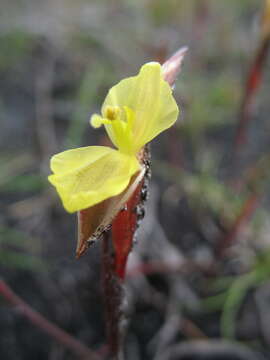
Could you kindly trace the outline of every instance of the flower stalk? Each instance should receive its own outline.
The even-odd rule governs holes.
[[[146,144],[141,155],[144,166],[146,170],[143,178],[127,202],[112,221],[112,227],[104,233],[102,241],[102,254],[101,258],[102,266],[102,282],[104,297],[105,318],[107,339],[111,356],[115,360],[121,360],[124,358],[123,353],[123,344],[128,320],[125,311],[125,294],[124,281],[125,277],[127,260],[133,245],[135,233],[144,215],[145,210],[144,206],[148,196],[148,185],[151,174],[150,169],[150,147]],[[170,86],[173,87],[177,76],[180,71],[183,59],[188,48],[182,48],[163,64],[163,76]]]

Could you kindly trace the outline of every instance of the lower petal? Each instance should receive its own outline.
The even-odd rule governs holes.
[[[129,156],[107,147],[102,147],[94,146],[65,151],[52,157],[51,167],[54,174],[49,176],[49,180],[56,188],[65,208],[69,212],[73,212],[88,208],[104,200],[119,194],[126,188],[131,178],[140,168],[138,161],[135,156]]]

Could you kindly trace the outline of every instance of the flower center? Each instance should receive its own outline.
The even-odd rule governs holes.
[[[105,118],[109,119],[110,120],[116,120],[119,115],[119,114],[121,110],[119,106],[107,106],[105,109]]]
[[[122,152],[130,154],[133,153],[132,148],[133,134],[132,129],[135,117],[134,111],[130,108],[126,106],[121,107],[117,106],[107,106],[103,112],[103,118],[101,115],[95,114],[91,117],[90,123],[94,128],[98,128],[104,125],[113,135],[114,140],[115,144],[119,149]]]

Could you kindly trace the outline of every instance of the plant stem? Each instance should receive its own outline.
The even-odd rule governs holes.
[[[124,290],[122,281],[115,272],[113,247],[111,237],[111,230],[108,230],[104,235],[102,241],[102,284],[104,295],[105,318],[106,326],[106,333],[109,350],[113,360],[123,360],[123,339],[125,331],[125,323],[123,315],[123,310]]]
[[[126,327],[126,320],[124,316],[123,308],[125,297],[123,284],[127,259],[132,247],[133,239],[138,223],[144,215],[144,209],[142,206],[146,199],[146,194],[142,195],[143,187],[145,191],[150,174],[150,154],[148,146],[145,146],[143,152],[141,160],[146,170],[143,183],[139,185],[127,202],[125,212],[119,213],[112,223],[112,227],[113,231],[109,230],[105,232],[102,241],[102,254],[101,258],[102,264],[102,283],[104,294],[105,317],[107,337],[110,352],[114,360],[123,360],[123,343]],[[163,64],[162,69],[164,79],[170,86],[174,85],[176,78],[180,71],[181,67],[187,48],[184,47],[180,49]]]
[[[240,213],[235,220],[231,228],[226,235],[222,238],[220,240],[217,247],[216,251],[216,255],[220,258],[223,256],[226,249],[230,247],[233,243],[237,235],[238,235],[242,228],[248,221],[256,210],[258,206],[260,200],[260,196],[256,193],[251,193],[246,200],[243,205],[240,211]]]

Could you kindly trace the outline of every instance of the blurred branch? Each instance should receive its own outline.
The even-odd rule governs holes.
[[[221,238],[217,245],[216,254],[218,257],[222,257],[224,254],[225,250],[231,246],[237,236],[243,228],[243,227],[248,221],[257,208],[260,200],[260,196],[256,193],[251,193],[246,200],[243,205],[238,216],[236,218],[233,224],[230,229],[225,235],[225,236]]]
[[[56,341],[64,346],[82,359],[95,360],[100,360],[101,358],[86,346],[59,327],[49,321],[38,312],[35,310],[17,295],[14,292],[3,279],[0,279],[0,293],[3,298],[14,307],[17,312],[24,316],[34,325],[51,337]]]
[[[248,347],[236,342],[231,342],[222,340],[212,339],[207,341],[203,340],[184,341],[179,344],[174,345],[170,347],[164,352],[160,353],[156,360],[188,359],[227,359],[250,360],[258,360],[263,358],[257,354],[257,352],[250,350]]]
[[[262,81],[262,71],[267,59],[270,42],[270,0],[266,0],[262,23],[261,32],[261,37],[260,41],[255,57],[251,66],[248,73],[245,88],[244,94],[240,111],[240,115],[239,120],[235,141],[235,149],[239,150],[240,146],[244,144],[246,139],[246,132],[247,126],[250,120],[252,107],[254,101],[254,97],[260,86]]]
[[[55,65],[55,58],[54,49],[52,49],[50,44],[45,43],[44,45],[45,49],[41,48],[42,60],[39,60],[37,64],[35,84],[36,113],[36,126],[39,144],[41,151],[42,157],[47,163],[47,159],[57,150],[57,141],[54,127],[53,118],[52,95],[54,75]]]
[[[143,275],[147,276],[157,274],[162,274],[177,273],[181,272],[182,274],[189,273],[195,271],[207,272],[209,266],[204,266],[206,267],[201,266],[190,260],[184,260],[183,262],[178,264],[162,261],[153,261],[145,263],[140,263],[139,265],[130,267],[127,273],[127,278],[132,278],[143,274]]]
[[[258,207],[261,200],[262,196],[265,192],[266,184],[270,183],[269,182],[269,163],[270,159],[269,154],[264,154],[256,163],[256,164],[249,168],[244,179],[241,180],[237,185],[238,191],[243,191],[245,188],[251,190],[251,192],[244,202],[242,206],[239,214],[236,218],[230,229],[220,240],[217,245],[216,253],[218,257],[222,257],[226,249],[231,246],[234,241],[236,237],[242,229],[245,223],[247,223],[251,217]]]

